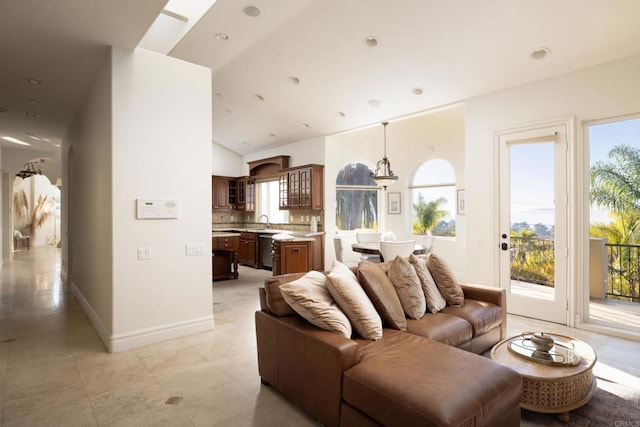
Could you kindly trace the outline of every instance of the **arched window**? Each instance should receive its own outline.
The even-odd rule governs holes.
[[[455,173],[451,164],[443,159],[435,159],[425,162],[420,166],[413,179],[412,190],[413,201],[412,222],[414,234],[424,234],[430,230],[433,235],[455,236],[455,218],[456,206]]]
[[[378,198],[379,189],[376,183],[371,177],[372,170],[366,164],[353,162],[343,167],[338,173],[336,180],[336,226],[338,230],[352,230],[364,228],[378,229]]]

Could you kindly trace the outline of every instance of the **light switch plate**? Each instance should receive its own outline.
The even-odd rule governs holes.
[[[193,243],[192,244],[188,244],[185,246],[186,256],[199,256],[204,255],[204,244]]]
[[[138,260],[148,260],[152,258],[152,256],[151,247],[141,247],[143,248],[138,248]]]

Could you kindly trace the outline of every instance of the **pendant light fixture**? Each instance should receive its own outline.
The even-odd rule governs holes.
[[[22,168],[16,175],[17,176],[23,179],[30,177],[34,175],[42,175],[42,172],[37,162],[28,162],[24,164]]]
[[[386,190],[386,188],[397,180],[398,180],[398,176],[394,175],[391,169],[391,166],[386,154],[386,128],[389,122],[382,122],[384,129],[384,157],[376,163],[376,168],[375,173],[371,173],[371,177],[380,185]]]

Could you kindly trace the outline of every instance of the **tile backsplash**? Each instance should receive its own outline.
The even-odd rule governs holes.
[[[260,228],[264,227],[264,223],[258,223],[256,220],[258,216],[256,212],[231,211],[212,211],[212,229],[229,228]],[[324,210],[289,210],[289,219],[287,224],[280,224],[276,223],[272,224],[272,228],[289,230],[301,232],[309,231],[311,224],[311,219],[314,215],[318,220],[318,231],[324,231]]]

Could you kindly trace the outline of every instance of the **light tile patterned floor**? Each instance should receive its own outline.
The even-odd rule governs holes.
[[[253,313],[259,306],[257,289],[270,272],[241,267],[239,280],[216,282],[213,286],[215,324],[214,331],[113,354],[107,353],[77,302],[61,282],[59,249],[37,246],[29,251],[17,251],[4,263],[0,276],[0,425],[5,426],[108,426],[315,426],[319,425],[270,388],[260,384],[257,369]],[[589,342],[598,352],[597,374],[625,381],[637,381],[640,376],[639,343],[509,315],[509,332],[515,334],[523,330],[544,330],[571,335]]]

